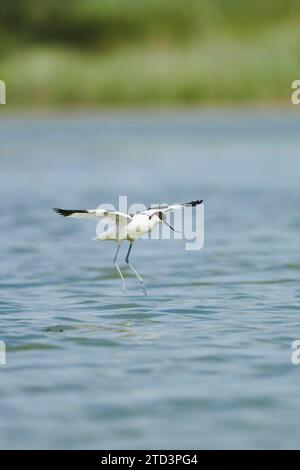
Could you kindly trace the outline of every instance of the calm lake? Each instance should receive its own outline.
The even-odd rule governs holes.
[[[137,448],[158,449],[300,448],[300,367],[291,363],[292,342],[300,338],[300,113],[283,111],[246,112],[103,113],[6,115],[1,107],[0,124],[1,257],[0,272],[0,339],[6,343],[6,365],[0,366],[0,448],[47,449]],[[205,202],[205,245],[201,251],[186,251],[184,240],[139,240],[133,248],[132,263],[143,274],[148,293],[147,298],[141,294],[136,280],[123,264],[127,246],[121,247],[120,264],[129,281],[127,297],[122,294],[120,281],[112,262],[116,246],[113,242],[94,242],[96,225],[94,221],[62,219],[52,211],[53,207],[76,209],[93,208],[104,202],[117,205],[119,195],[127,195],[130,203],[182,202],[203,198]]]

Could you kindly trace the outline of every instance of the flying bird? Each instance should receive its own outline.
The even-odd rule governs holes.
[[[118,245],[113,261],[122,281],[123,293],[126,294],[126,282],[118,264],[117,259],[121,243],[124,241],[129,241],[129,246],[125,261],[133,272],[139,282],[144,295],[147,295],[142,276],[138,272],[130,262],[129,259],[133,243],[143,235],[151,231],[160,223],[164,223],[174,231],[176,230],[166,221],[167,213],[187,207],[193,207],[201,204],[204,200],[196,200],[188,203],[168,205],[162,205],[139,212],[135,214],[129,214],[108,210],[102,208],[90,210],[70,210],[55,208],[53,210],[64,217],[71,218],[85,218],[89,219],[98,218],[109,227],[94,239],[102,241],[109,240],[116,241]]]

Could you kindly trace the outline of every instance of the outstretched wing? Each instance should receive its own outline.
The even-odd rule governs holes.
[[[102,218],[104,223],[130,223],[128,222],[133,219],[130,215],[116,211],[112,211],[104,209],[84,210],[70,210],[55,208],[53,210],[64,217],[81,218],[93,219],[94,218]]]
[[[191,201],[191,202],[180,204],[167,205],[163,205],[152,208],[146,209],[148,210],[141,212],[145,214],[146,214],[150,217],[151,217],[160,213],[166,213],[186,207],[194,207],[202,203],[203,199],[201,200]]]

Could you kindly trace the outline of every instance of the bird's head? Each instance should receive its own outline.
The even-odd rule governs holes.
[[[161,211],[159,211],[158,214],[157,214],[160,221],[161,222],[165,222],[166,220],[166,214]]]
[[[160,223],[164,223],[165,224],[170,228],[171,228],[172,231],[176,232],[178,231],[174,229],[166,220],[167,217],[166,214],[161,211],[159,211],[158,214],[158,216]]]

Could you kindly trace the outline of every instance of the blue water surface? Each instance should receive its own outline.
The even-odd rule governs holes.
[[[300,448],[300,367],[291,363],[292,342],[300,337],[300,255],[299,242],[300,220],[300,114],[273,110],[269,112],[216,111],[165,113],[132,113],[25,114],[0,116],[1,259],[0,270],[0,339],[7,343],[6,365],[0,366],[0,447],[11,449],[197,448],[201,449],[258,448]],[[120,262],[128,281],[128,296],[122,295],[120,281],[112,263],[116,244],[94,242],[95,222],[61,219],[50,208],[57,207],[76,209],[94,208],[103,202],[117,204],[119,195],[127,195],[130,203],[183,202],[200,198],[205,199],[205,245],[202,251],[186,251],[184,240],[139,240],[132,252],[132,262],[144,276],[149,296],[143,296],[135,279],[123,264],[127,246],[122,247]]]

